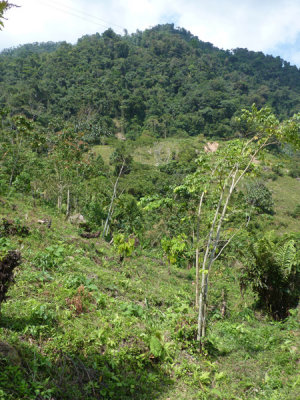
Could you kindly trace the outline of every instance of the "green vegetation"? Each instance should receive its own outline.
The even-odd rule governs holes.
[[[120,256],[120,261],[122,262],[123,261],[125,257],[130,257],[132,254],[134,249],[134,245],[135,241],[134,238],[128,238],[127,241],[124,235],[125,234],[120,233],[114,236],[114,244],[117,252]]]
[[[298,235],[292,235],[289,237],[276,237],[273,232],[269,232],[268,234],[256,239],[249,247],[252,258],[247,255],[247,266],[245,269],[245,276],[242,280],[243,284],[247,283],[251,283],[254,291],[258,294],[258,306],[268,311],[276,319],[283,319],[289,314],[289,310],[297,306],[299,298],[300,274],[298,267],[299,259],[299,250],[296,246],[298,245],[299,241]]]
[[[200,40],[184,29],[176,29],[173,24],[167,24],[130,35],[119,36],[109,29],[102,34],[87,35],[78,40],[76,45],[65,43],[35,43],[3,51],[0,55],[0,108],[7,107],[14,113],[21,113],[36,121],[42,126],[57,131],[71,123],[77,133],[84,132],[84,137],[89,143],[102,144],[116,134],[119,138],[160,138],[196,136],[200,133],[216,137],[231,137],[235,128],[234,118],[240,109],[256,103],[259,108],[267,105],[271,106],[280,119],[289,117],[300,109],[300,70],[278,57],[266,56],[262,53],[239,49],[224,51]]]
[[[13,7],[15,7],[15,5],[10,3],[7,1],[1,0],[0,3],[0,29],[1,31],[4,25],[3,20],[4,19],[5,19],[4,15],[6,11]]]
[[[300,263],[299,208],[300,191],[299,174],[300,115],[296,113],[300,99],[299,70],[280,59],[241,49],[227,52],[200,41],[185,30],[165,25],[131,35],[118,36],[111,30],[81,39],[74,46],[63,43],[31,44],[0,53],[0,304],[0,400],[136,399],[185,400],[295,400],[299,392],[299,303]]]
[[[211,307],[205,354],[199,354],[195,336],[196,324],[193,302],[194,294],[193,270],[169,266],[163,261],[159,251],[137,248],[133,257],[124,259],[122,265],[112,246],[99,239],[81,239],[74,227],[51,209],[32,206],[30,197],[24,201],[15,196],[4,203],[1,212],[11,220],[19,218],[30,230],[30,234],[21,238],[16,235],[9,236],[10,246],[22,246],[23,262],[17,273],[15,285],[10,288],[8,301],[2,305],[0,329],[1,339],[17,349],[22,365],[1,358],[0,392],[3,399],[36,399],[40,398],[75,399],[146,399],[150,398],[165,399],[239,399],[295,399],[299,390],[299,382],[296,375],[299,343],[297,310],[293,311],[285,322],[271,321],[253,308],[255,298],[249,288],[242,299],[239,290],[239,266],[232,267],[232,257],[218,264],[212,277]],[[52,228],[38,224],[38,219],[45,214],[52,218]],[[221,292],[225,290],[228,294],[226,300],[226,314],[222,316]]]
[[[272,198],[272,194],[271,192],[262,181],[255,181],[253,182],[249,182],[246,187],[246,199],[248,204],[252,206],[257,210],[262,213],[273,214],[274,212],[274,203]]]
[[[272,196],[274,200],[275,218],[271,223],[273,225],[272,229],[279,229],[281,233],[295,232],[299,231],[299,222],[296,217],[295,219],[292,215],[299,201],[299,190],[300,183],[297,179],[293,179],[288,176],[282,176],[284,177],[277,176],[277,179],[268,181],[267,184],[272,193]]]
[[[182,234],[172,238],[165,237],[161,240],[161,244],[162,248],[164,251],[170,264],[180,266],[185,255],[186,251],[186,235]]]

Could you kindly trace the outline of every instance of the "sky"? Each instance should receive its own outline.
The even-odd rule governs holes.
[[[6,14],[7,20],[3,29],[0,33],[0,50],[26,43],[53,41],[65,41],[74,43],[85,34],[101,33],[109,27],[113,28],[116,33],[123,34],[125,28],[130,33],[164,23],[173,23],[178,27],[183,27],[202,40],[224,49],[233,49],[238,47],[279,56],[293,65],[300,67],[300,0],[71,0],[9,0],[21,7],[9,10]]]

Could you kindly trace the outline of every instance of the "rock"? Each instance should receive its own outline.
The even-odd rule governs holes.
[[[10,364],[14,365],[15,366],[21,366],[21,359],[16,349],[8,344],[4,342],[0,341],[0,358],[4,358],[8,360]]]
[[[216,152],[219,146],[219,143],[217,142],[211,142],[213,143],[208,142],[204,147],[205,152],[207,153],[212,152]]]
[[[52,222],[51,218],[42,218],[44,219],[39,219],[37,222],[40,224],[47,225],[47,226],[50,230]]]
[[[82,238],[86,238],[88,239],[92,238],[96,238],[100,237],[101,231],[97,231],[99,232],[84,232],[80,233],[80,235]]]
[[[85,224],[86,222],[85,218],[82,216],[84,215],[82,215],[78,213],[79,214],[75,214],[69,217],[69,221],[73,224],[76,225]]]

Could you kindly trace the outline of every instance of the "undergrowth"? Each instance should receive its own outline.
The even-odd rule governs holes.
[[[199,353],[196,338],[196,312],[194,308],[194,270],[180,269],[164,260],[158,251],[138,249],[129,257],[125,254],[121,264],[115,247],[99,239],[82,239],[74,227],[50,210],[31,207],[22,200],[14,199],[15,207],[7,200],[0,217],[20,221],[19,226],[28,226],[29,235],[11,235],[9,241],[12,248],[21,249],[23,262],[17,269],[15,283],[8,292],[9,298],[2,306],[0,320],[0,339],[17,350],[21,362],[15,363],[4,357],[0,358],[0,400],[43,399],[55,400],[80,399],[157,399],[208,400],[212,399],[297,400],[300,386],[297,370],[299,366],[299,310],[292,310],[285,321],[272,321],[254,309],[255,297],[249,288],[241,297],[239,290],[238,272],[235,266],[219,263],[213,276],[210,301],[209,326],[204,355]],[[37,224],[37,219],[47,211],[51,213],[52,225],[50,229]],[[226,315],[221,312],[222,293],[227,292]]]

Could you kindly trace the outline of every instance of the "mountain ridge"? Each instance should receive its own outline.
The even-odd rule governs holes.
[[[241,108],[250,106],[255,103],[260,107],[267,105],[271,107],[279,118],[288,118],[300,108],[300,70],[282,59],[243,49],[221,50],[209,43],[203,42],[183,28],[176,29],[173,24],[167,24],[130,35],[119,36],[110,28],[102,34],[84,35],[74,46],[65,42],[26,45],[0,53],[0,107],[9,107],[12,113],[21,113],[47,127],[55,119],[55,130],[62,129],[66,122],[74,124],[77,129],[85,131],[91,142],[99,143],[99,136],[114,133],[118,128],[113,120],[117,120],[127,138],[137,139],[143,132],[155,137],[193,136],[203,133],[207,136],[227,137],[234,128],[234,118]]]

